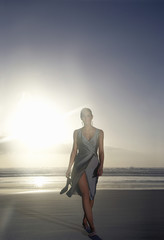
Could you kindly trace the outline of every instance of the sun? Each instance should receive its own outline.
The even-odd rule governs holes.
[[[65,120],[64,115],[61,111],[56,105],[49,102],[40,98],[32,97],[31,95],[23,94],[11,118],[10,125],[10,132],[13,137],[20,140],[32,148],[41,148],[48,147],[54,144],[59,144],[65,140],[67,136],[66,135],[66,124]]]

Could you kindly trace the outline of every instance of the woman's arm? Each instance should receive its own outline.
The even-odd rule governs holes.
[[[69,163],[68,168],[66,172],[66,177],[69,177],[71,172],[71,168],[74,162],[75,157],[77,153],[77,130],[75,130],[73,134],[73,144],[72,151],[71,151]]]
[[[104,157],[104,133],[101,129],[100,131],[99,138],[99,155],[100,165],[98,171],[98,175],[101,176],[103,172]]]

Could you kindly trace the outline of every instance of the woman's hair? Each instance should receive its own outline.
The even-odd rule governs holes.
[[[91,115],[92,117],[93,115],[91,109],[87,108],[83,108],[80,113],[80,118],[82,118],[83,114],[84,111],[88,111]]]

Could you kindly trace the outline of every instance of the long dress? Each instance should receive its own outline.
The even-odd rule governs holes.
[[[93,200],[96,193],[96,186],[98,181],[98,177],[97,172],[100,162],[97,154],[98,144],[98,139],[100,130],[96,129],[94,134],[92,138],[90,140],[86,139],[84,135],[82,133],[82,129],[78,129],[77,136],[77,144],[78,152],[76,156],[75,157],[74,164],[71,175],[71,183],[72,181],[71,187],[67,193],[66,193],[68,197],[70,197],[74,194],[79,194],[81,197],[81,193],[78,184],[80,178],[85,171],[87,179],[89,189],[90,199]]]

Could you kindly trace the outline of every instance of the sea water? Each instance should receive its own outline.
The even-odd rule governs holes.
[[[34,168],[28,169],[24,168],[16,169],[13,168],[9,169],[0,169],[0,194],[22,193],[35,192],[53,191],[58,192],[65,186],[66,180],[65,173],[66,169],[62,168]],[[126,189],[135,190],[139,189],[143,190],[150,189],[164,189],[164,168],[105,168],[104,171],[103,176],[99,177],[97,186],[97,190],[106,190],[115,189],[122,190]]]

